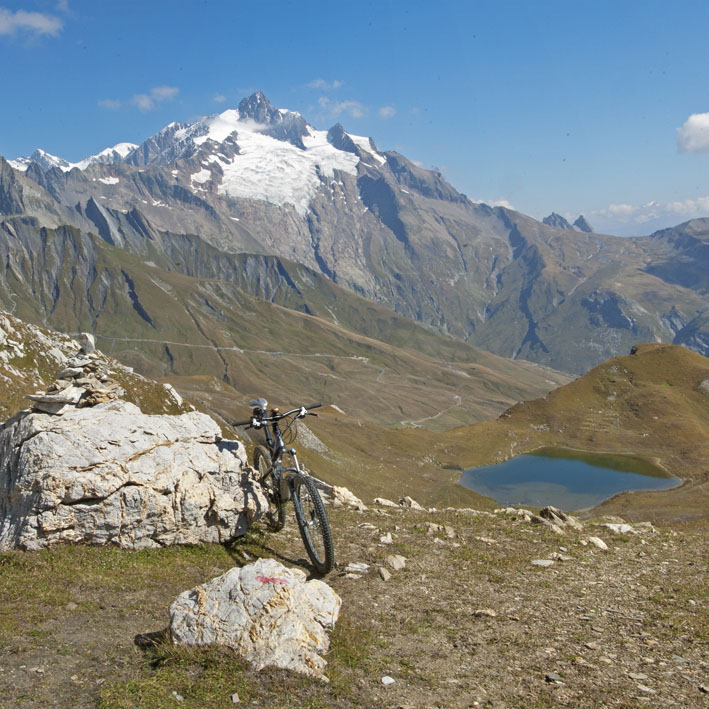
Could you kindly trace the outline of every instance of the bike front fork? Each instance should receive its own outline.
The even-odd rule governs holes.
[[[282,474],[279,478],[279,491],[281,499],[284,502],[289,501],[292,497],[292,481]]]
[[[290,468],[288,474],[281,468],[277,476],[281,500],[284,502],[291,500],[292,496],[294,474]],[[295,451],[295,449],[290,449],[286,452],[292,456],[294,469],[299,471],[299,467]]]

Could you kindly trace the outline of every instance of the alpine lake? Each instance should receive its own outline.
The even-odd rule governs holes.
[[[574,511],[593,507],[621,492],[640,490],[664,490],[680,485],[681,481],[647,460],[629,455],[603,454],[560,448],[545,447],[498,464],[465,469],[458,483],[477,493],[491,498],[504,505],[525,505],[539,507],[551,505],[567,511]]]

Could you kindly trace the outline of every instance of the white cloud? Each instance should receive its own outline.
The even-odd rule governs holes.
[[[394,117],[396,113],[396,109],[392,106],[388,105],[380,108],[379,110],[379,114],[381,117],[386,119]]]
[[[709,196],[695,199],[690,199],[668,202],[659,202],[654,200],[642,205],[618,204],[612,204],[605,209],[599,210],[598,214],[625,221],[642,222],[669,214],[688,217],[699,212],[709,213]]]
[[[179,90],[178,88],[165,86],[158,86],[151,89],[151,97],[156,101],[162,101],[174,98],[178,94]]]
[[[148,94],[136,94],[130,98],[130,103],[136,106],[142,111],[148,111],[153,110],[157,107],[157,103],[172,99],[178,94],[179,89],[167,86],[159,86],[151,89]]]
[[[324,110],[330,118],[334,118],[342,114],[346,114],[354,118],[359,118],[366,114],[366,108],[360,102],[352,100],[346,101],[335,102],[327,97],[323,96],[318,99],[319,107]]]
[[[57,11],[59,11],[65,13],[69,13],[69,4],[68,0],[58,0],[56,6]]]
[[[653,200],[641,205],[633,205],[625,203],[612,204],[603,209],[590,212],[587,216],[598,232],[622,235],[631,235],[648,234],[660,229],[670,227],[694,218],[709,217],[709,196],[665,202]]]
[[[687,120],[678,130],[678,149],[683,152],[700,153],[709,152],[709,113],[698,113],[690,115]]]
[[[58,17],[46,13],[30,12],[23,10],[18,10],[14,12],[0,6],[0,35],[13,35],[19,31],[28,31],[36,36],[45,35],[57,36],[63,28],[63,22]]]
[[[104,108],[111,110],[118,110],[121,106],[121,101],[117,100],[109,99],[98,100],[98,105]]]
[[[222,94],[216,94],[213,100],[218,103],[224,103],[226,100],[226,96]]]
[[[131,103],[136,106],[142,111],[147,111],[151,110],[155,108],[155,103],[151,96],[147,94],[135,94],[131,99]]]
[[[345,83],[340,80],[334,80],[330,82],[324,79],[320,78],[316,78],[308,83],[307,87],[315,89],[324,90],[334,90],[339,88]]]

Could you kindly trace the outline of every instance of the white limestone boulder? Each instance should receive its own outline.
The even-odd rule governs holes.
[[[36,549],[59,543],[115,544],[130,549],[211,542],[224,542],[243,534],[250,522],[256,519],[266,507],[266,500],[257,482],[250,477],[243,445],[235,441],[218,441],[219,427],[209,416],[195,412],[175,416],[142,414],[136,406],[120,399],[88,408],[72,408],[59,417],[41,413],[21,413],[6,422],[0,431],[0,551],[13,548]]]
[[[346,487],[331,486],[330,491],[330,496],[333,506],[338,507],[347,507],[361,511],[367,511],[368,508],[365,506],[361,499],[357,497]]]
[[[341,598],[325,583],[318,580],[306,581],[306,574],[298,569],[289,569],[274,559],[261,559],[242,568],[237,567],[210,581],[180,595],[170,607],[172,641],[177,644],[202,646],[216,644],[230,647],[258,670],[270,665],[322,678],[327,663],[323,656],[329,648],[328,630],[334,628],[341,605]]]

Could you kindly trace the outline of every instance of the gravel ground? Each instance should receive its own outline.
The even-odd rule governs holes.
[[[164,637],[168,606],[179,592],[258,556],[274,556],[288,565],[308,565],[292,517],[283,533],[269,534],[258,526],[235,545],[132,553],[111,549],[65,547],[38,553],[0,554],[0,707],[168,707],[233,706],[235,692],[241,704],[269,707],[567,707],[709,706],[709,629],[706,533],[642,527],[619,535],[594,520],[560,534],[517,515],[419,511],[373,507],[366,512],[330,508],[339,566],[326,580],[344,599],[330,654],[327,684],[275,670],[255,673],[227,651],[174,649]],[[345,570],[352,561],[370,566],[365,573]],[[586,540],[600,537],[609,548],[604,551]],[[406,558],[404,569],[393,560],[394,554]]]

